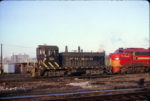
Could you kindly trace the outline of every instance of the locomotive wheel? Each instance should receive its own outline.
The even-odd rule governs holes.
[[[150,72],[150,67],[145,67],[145,71],[148,72]]]
[[[40,71],[40,76],[44,76],[44,75],[47,70],[45,69],[44,69]]]
[[[132,72],[132,71],[130,67],[129,67],[126,72],[127,72],[127,74],[133,73]]]
[[[126,67],[122,67],[120,71],[122,75],[123,74],[127,74],[127,68]]]
[[[139,72],[144,73],[145,71],[145,67],[142,67],[141,71]]]
[[[64,75],[68,76],[72,74],[72,72],[70,71],[65,71]]]
[[[37,68],[32,68],[30,72],[32,77],[38,77],[39,75],[39,70],[38,72]]]

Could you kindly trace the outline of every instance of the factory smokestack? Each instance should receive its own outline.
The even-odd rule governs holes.
[[[65,46],[65,52],[68,52],[68,46]]]

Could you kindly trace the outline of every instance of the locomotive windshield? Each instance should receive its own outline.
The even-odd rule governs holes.
[[[123,50],[119,50],[119,53],[123,53],[124,51]]]
[[[117,50],[117,51],[114,52],[116,53],[123,53],[125,51],[121,50]]]
[[[54,58],[58,57],[58,55],[59,51],[57,46],[51,46],[39,45],[37,49],[37,59],[39,60],[43,60],[44,58],[53,57],[53,58],[56,57]]]

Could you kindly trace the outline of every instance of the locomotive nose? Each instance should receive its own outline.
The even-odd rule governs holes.
[[[113,73],[118,73],[120,70],[120,56],[117,54],[110,54],[110,63],[111,69]]]

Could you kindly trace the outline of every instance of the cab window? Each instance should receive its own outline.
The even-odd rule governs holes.
[[[128,50],[126,53],[125,51],[125,55],[129,55],[129,54]]]
[[[123,53],[125,51],[121,50],[117,50],[113,53]]]
[[[150,52],[135,52],[135,55],[138,56],[142,55],[145,56],[150,56]]]
[[[122,50],[117,51],[120,53],[121,53],[125,52]]]
[[[127,51],[126,50],[125,55],[128,55],[132,53],[132,52]]]

